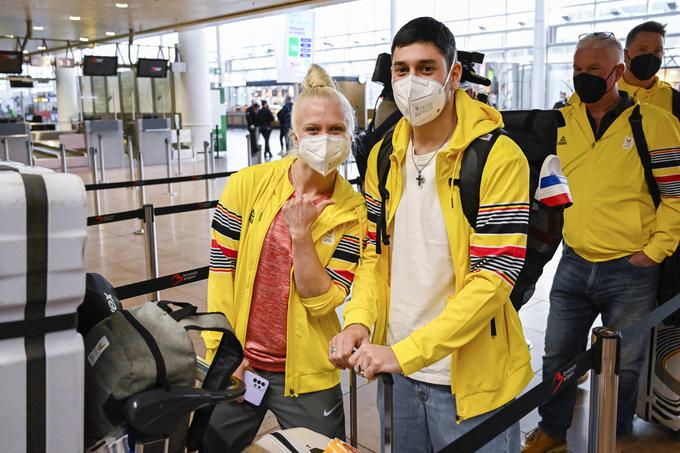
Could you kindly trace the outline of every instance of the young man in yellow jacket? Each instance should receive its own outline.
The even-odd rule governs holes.
[[[673,89],[670,84],[660,80],[656,75],[662,64],[664,55],[665,25],[654,21],[648,21],[633,28],[627,35],[625,53],[625,71],[618,84],[619,89],[626,92],[641,104],[651,104],[661,108],[671,113],[680,115],[680,112],[673,112]]]
[[[652,164],[653,175],[660,189],[661,203],[656,209],[646,183],[643,166],[637,150],[629,119],[637,104],[624,92],[618,90],[617,83],[624,71],[623,54],[620,44],[612,33],[593,33],[580,38],[574,58],[574,85],[579,101],[562,109],[566,125],[558,130],[557,150],[573,196],[573,206],[565,212],[563,255],[556,272],[550,296],[550,309],[546,332],[543,374],[545,378],[580,354],[594,320],[601,314],[604,325],[620,330],[636,322],[655,307],[660,263],[676,249],[680,235],[680,135],[670,114],[652,105],[639,106]],[[576,398],[576,382],[570,381],[554,398],[538,407],[541,418],[538,428],[528,434],[523,453],[566,452],[566,433],[571,424]],[[629,345],[621,353],[618,396],[617,439],[630,431],[637,397],[638,379],[644,356],[646,335]],[[617,441],[617,452],[622,447]]]
[[[463,153],[473,140],[485,136],[503,125],[501,115],[491,107],[474,100],[458,87],[462,66],[456,62],[455,38],[444,24],[424,16],[404,25],[392,42],[392,78],[395,100],[404,117],[395,128],[392,143],[391,165],[385,186],[390,195],[384,206],[389,244],[382,242],[380,255],[375,252],[381,200],[377,171],[379,143],[373,148],[368,161],[365,192],[369,223],[366,248],[355,281],[352,298],[344,310],[345,329],[330,342],[329,359],[339,367],[352,367],[369,379],[382,372],[394,373],[394,449],[399,452],[437,452],[516,397],[533,377],[530,358],[517,313],[508,298],[524,261],[529,204],[529,173],[527,160],[517,145],[506,136],[500,135],[492,148],[481,181],[477,225],[469,225],[462,209],[459,187],[455,181],[459,178]],[[490,441],[482,452],[519,451],[519,429],[518,424]]]

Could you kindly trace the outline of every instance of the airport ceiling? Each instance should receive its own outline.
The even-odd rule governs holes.
[[[169,31],[228,21],[246,17],[253,17],[283,10],[300,9],[341,2],[342,0],[253,0],[246,1],[231,0],[0,0],[0,50],[14,50],[18,38],[22,39],[26,36],[29,22],[31,37],[24,48],[33,53],[46,43],[48,49],[64,47],[67,40],[78,45],[87,45],[85,39],[89,43],[126,39],[130,30],[139,35]]]

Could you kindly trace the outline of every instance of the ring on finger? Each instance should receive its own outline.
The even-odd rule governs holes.
[[[333,354],[337,352],[337,350],[335,346],[330,346],[330,353]]]

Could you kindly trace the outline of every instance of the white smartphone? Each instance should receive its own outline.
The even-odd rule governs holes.
[[[260,405],[269,385],[269,381],[255,373],[245,370],[244,375],[244,382],[246,386],[246,392],[244,396],[244,400],[256,406]]]

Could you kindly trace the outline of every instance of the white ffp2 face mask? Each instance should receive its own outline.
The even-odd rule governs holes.
[[[447,100],[446,88],[453,68],[452,66],[443,85],[436,80],[413,75],[411,74],[392,83],[395,101],[398,108],[412,126],[419,126],[427,123],[433,120],[442,112]]]
[[[301,139],[298,154],[310,168],[324,176],[330,174],[342,164],[347,158],[350,152],[350,142],[345,136],[325,135],[308,136]]]

